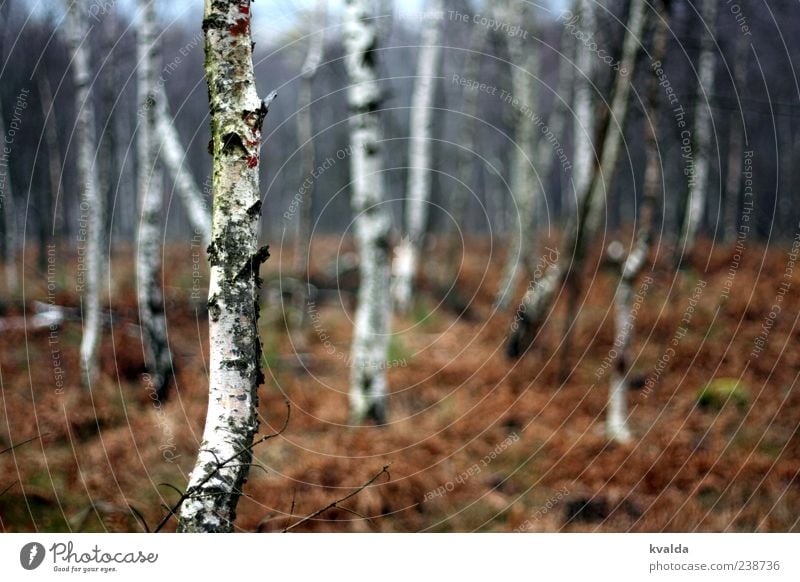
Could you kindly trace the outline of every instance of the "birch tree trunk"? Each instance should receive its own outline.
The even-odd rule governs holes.
[[[175,189],[186,212],[189,221],[195,233],[200,236],[206,248],[210,242],[211,236],[211,223],[208,210],[201,190],[197,185],[187,165],[188,156],[183,146],[170,114],[166,92],[162,91],[156,100],[154,107],[155,113],[155,130],[160,139],[158,150],[159,157],[165,168],[172,178]]]
[[[137,242],[136,268],[138,309],[145,351],[145,363],[150,376],[150,387],[160,400],[165,398],[172,373],[172,362],[168,343],[162,291],[160,286],[161,264],[161,239],[163,235],[161,224],[163,209],[162,175],[157,163],[156,116],[156,101],[162,97],[156,94],[156,70],[157,58],[155,0],[139,0],[140,20],[137,35],[139,123],[137,129],[137,180],[140,208]]]
[[[441,50],[440,36],[443,19],[443,0],[430,0],[421,35],[416,77],[410,112],[409,157],[409,168],[405,214],[406,234],[396,251],[401,259],[396,262],[395,301],[396,309],[401,313],[406,313],[410,307],[419,261],[419,256],[428,216],[428,204],[431,192],[433,104],[438,77]]]
[[[82,339],[80,349],[82,380],[86,386],[90,387],[97,374],[97,355],[101,332],[99,280],[105,261],[102,246],[105,209],[103,199],[99,194],[94,160],[96,155],[94,106],[90,95],[89,46],[86,25],[87,16],[83,8],[84,4],[77,2],[68,2],[68,11],[65,23],[65,30],[72,57],[72,70],[76,104],[75,139],[78,150],[77,170],[78,182],[81,192],[81,222],[87,224],[79,236],[79,245],[85,242],[84,261],[79,267],[77,291],[81,294],[81,304],[84,315]]]
[[[592,178],[592,173],[595,166],[595,156],[593,139],[595,135],[595,122],[594,109],[592,105],[594,88],[593,84],[595,65],[597,57],[584,43],[576,42],[576,65],[577,69],[574,93],[574,116],[573,120],[574,150],[574,168],[572,178],[572,187],[576,195],[580,195],[586,191]],[[575,4],[577,13],[580,17],[581,27],[588,34],[592,34],[596,31],[595,0],[577,0]]]
[[[211,114],[211,147],[213,158],[213,194],[212,240],[209,249],[210,276],[208,305],[209,315],[210,372],[209,401],[205,428],[197,460],[189,480],[187,497],[180,509],[179,532],[226,532],[232,530],[236,506],[249,469],[253,437],[257,430],[257,388],[264,381],[261,369],[261,346],[258,333],[260,266],[268,256],[267,247],[258,247],[261,202],[259,190],[259,170],[262,122],[267,112],[268,101],[261,101],[257,95],[253,68],[250,0],[206,0],[203,24],[206,52],[205,64]]]
[[[4,236],[3,238],[5,289],[8,297],[16,293],[19,285],[16,264],[17,236],[16,219],[10,165],[10,158],[11,148],[6,142],[6,131],[2,108],[0,105],[0,207],[3,217]]]
[[[616,356],[610,366],[611,370],[606,425],[606,435],[611,440],[624,443],[630,440],[631,434],[628,425],[627,399],[631,361],[630,347],[634,336],[635,320],[633,309],[634,286],[650,254],[655,214],[662,190],[661,158],[659,152],[656,132],[658,120],[659,86],[658,78],[654,73],[648,78],[647,115],[645,122],[645,142],[646,164],[644,178],[643,200],[639,210],[639,220],[635,244],[626,257],[614,256],[613,250],[610,254],[612,260],[620,260],[620,281],[615,293],[615,344]],[[666,36],[668,25],[668,17],[663,2],[658,2],[659,17],[655,23],[652,57],[654,63],[661,64],[666,54]]]
[[[297,125],[298,138],[302,162],[300,176],[301,188],[308,179],[307,187],[302,188],[304,193],[299,205],[295,245],[294,270],[299,280],[307,279],[308,259],[311,233],[314,181],[315,154],[313,138],[313,123],[311,106],[313,85],[317,70],[323,56],[326,9],[325,3],[319,0],[316,6],[309,37],[308,51],[302,66],[298,100]],[[300,284],[298,302],[299,325],[303,326],[306,320],[304,315],[306,298],[305,287]]]
[[[385,205],[381,130],[378,115],[381,99],[381,93],[376,74],[377,41],[369,0],[347,0],[344,25],[345,63],[350,81],[348,92],[348,102],[350,109],[352,199],[356,245],[359,255],[360,284],[358,293],[351,358],[350,416],[353,423],[371,420],[384,425],[387,417],[386,394],[387,389],[386,364],[390,327],[391,296],[390,290],[389,243],[391,219]]]
[[[515,137],[511,165],[511,182],[512,198],[515,202],[515,210],[512,214],[510,237],[505,265],[494,305],[501,310],[506,308],[514,290],[520,266],[526,254],[535,254],[535,247],[533,238],[534,214],[541,192],[537,184],[533,164],[534,148],[536,144],[534,115],[536,106],[536,78],[538,74],[538,63],[534,54],[520,35],[506,37],[511,63],[511,81],[513,98],[518,100],[518,107],[514,109]],[[503,0],[502,11],[498,11],[498,20],[502,22],[527,21],[527,4],[518,4],[513,0]],[[538,143],[547,142],[543,139]]]
[[[730,117],[730,132],[728,154],[728,162],[725,192],[725,199],[723,240],[729,243],[735,240],[738,227],[738,218],[743,161],[744,145],[746,130],[744,123],[744,111],[738,111]],[[734,70],[734,81],[736,90],[741,98],[746,86],[747,78],[748,57],[752,46],[746,40],[743,34],[737,34]]]
[[[628,99],[640,46],[640,41],[647,19],[646,4],[644,0],[632,0],[624,39],[620,70],[615,79],[611,109],[605,120],[601,145],[599,166],[595,165],[591,180],[584,191],[579,195],[577,212],[567,227],[557,260],[549,266],[542,278],[526,292],[521,308],[517,310],[511,328],[507,351],[508,357],[519,357],[530,347],[556,297],[556,293],[568,276],[576,276],[580,271],[588,243],[593,237],[599,222],[598,217],[606,192],[610,190],[621,147],[628,107]]]
[[[717,0],[703,0],[701,17],[708,31],[704,33],[699,60],[698,70],[699,82],[696,93],[693,125],[694,135],[694,158],[693,171],[689,175],[689,190],[685,216],[683,221],[682,234],[678,249],[679,264],[690,255],[694,247],[703,218],[706,205],[712,140],[712,119],[710,105],[710,100],[714,90],[714,77],[716,57],[714,35],[718,4]]]

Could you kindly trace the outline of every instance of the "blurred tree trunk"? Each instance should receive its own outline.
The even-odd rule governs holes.
[[[609,253],[611,259],[620,261],[620,281],[615,293],[615,344],[616,356],[610,367],[611,371],[606,426],[606,434],[609,439],[619,442],[627,442],[632,437],[627,423],[627,395],[629,391],[632,355],[630,347],[633,340],[636,316],[633,311],[634,285],[650,254],[654,220],[658,202],[663,191],[660,154],[657,140],[658,108],[660,87],[657,75],[652,71],[648,80],[645,127],[645,146],[646,162],[644,178],[643,200],[639,210],[639,222],[634,246],[626,256],[615,256],[614,252]],[[668,16],[662,1],[657,4],[658,14],[654,23],[652,59],[654,65],[662,66],[665,55],[668,24]],[[621,243],[616,243],[621,250]]]
[[[326,19],[326,9],[325,2],[318,0],[311,24],[308,51],[302,66],[298,100],[297,124],[298,142],[301,149],[300,187],[304,192],[299,204],[295,244],[294,270],[299,281],[296,303],[297,326],[301,330],[307,322],[306,311],[306,286],[302,281],[308,281],[308,266],[310,247],[314,185],[315,153],[313,137],[313,122],[311,105],[314,80],[319,65],[323,56]],[[302,341],[302,335],[297,335],[298,341]]]
[[[37,81],[41,107],[44,120],[44,136],[47,149],[49,186],[50,190],[49,197],[51,201],[50,207],[51,215],[46,223],[49,231],[48,239],[53,240],[57,237],[63,236],[63,213],[59,211],[59,203],[61,191],[61,177],[62,167],[61,162],[62,158],[59,144],[56,113],[52,91],[44,61],[42,61],[40,73],[37,77]]]
[[[511,64],[511,82],[513,97],[518,103],[513,112],[515,131],[511,167],[511,198],[516,204],[511,216],[509,241],[507,245],[508,251],[502,276],[495,300],[495,306],[499,309],[505,309],[514,293],[520,266],[527,255],[535,255],[534,226],[534,217],[541,193],[534,170],[534,149],[536,145],[535,120],[538,93],[536,86],[539,70],[537,56],[520,35],[507,36],[507,43]],[[498,11],[498,22],[529,22],[526,3],[517,4],[516,0],[505,0],[499,5],[503,9]],[[546,139],[539,140],[544,143],[549,146]]]
[[[11,148],[6,142],[6,133],[2,107],[0,107],[0,211],[2,209],[4,233],[3,242],[4,258],[4,271],[6,292],[9,297],[17,292],[19,284],[16,264],[17,236],[16,218],[10,166],[10,158]]]
[[[101,69],[100,98],[105,121],[101,120],[100,140],[97,147],[104,153],[98,160],[99,195],[108,209],[118,210],[115,204],[120,171],[117,156],[118,116],[116,111],[119,106],[119,97],[118,60],[114,52],[114,47],[118,39],[116,4],[109,8],[109,13],[104,16],[102,23],[102,50],[105,56]],[[109,242],[113,228],[113,211],[105,213],[103,230],[104,236],[100,247],[110,252]]]
[[[201,237],[204,246],[207,247],[211,239],[211,223],[207,206],[205,202],[203,193],[196,183],[188,166],[188,156],[170,115],[166,91],[162,91],[155,103],[155,131],[160,140],[158,147],[158,153],[161,161],[173,180],[174,187],[182,203],[195,234]]]
[[[78,151],[77,172],[79,187],[81,191],[81,223],[86,225],[80,237],[82,243],[85,238],[85,249],[83,253],[83,265],[79,263],[77,288],[82,297],[81,302],[84,315],[82,340],[80,348],[82,380],[89,387],[97,374],[97,356],[101,332],[99,281],[105,262],[102,246],[105,210],[104,201],[98,190],[98,182],[94,162],[96,154],[94,105],[90,95],[89,44],[86,24],[87,16],[80,2],[68,2],[68,12],[65,24],[65,30],[72,57],[72,70],[76,102],[75,141]]]
[[[616,75],[610,112],[606,110],[603,125],[599,166],[595,163],[591,181],[579,195],[578,206],[575,218],[568,223],[557,260],[549,265],[543,277],[526,292],[521,308],[517,310],[512,325],[507,350],[508,357],[519,357],[530,347],[555,300],[557,292],[568,278],[573,278],[566,284],[577,284],[574,278],[579,276],[589,241],[592,240],[598,225],[604,198],[609,190],[620,153],[628,107],[628,99],[640,46],[640,41],[648,15],[645,0],[632,0],[623,45],[620,72]]]
[[[592,177],[592,173],[595,166],[595,156],[593,140],[595,136],[595,118],[593,104],[594,85],[593,85],[595,66],[597,55],[593,53],[582,43],[575,41],[576,53],[575,58],[577,71],[575,76],[574,99],[573,137],[574,145],[574,168],[572,178],[572,188],[577,197],[587,190]],[[576,12],[580,17],[581,27],[588,34],[594,34],[596,29],[595,2],[591,0],[577,0],[575,4]]]
[[[257,95],[252,59],[251,8],[249,0],[206,0],[203,24],[206,53],[205,66],[210,100],[214,204],[212,222],[212,239],[209,249],[210,276],[208,305],[209,313],[210,380],[208,409],[201,447],[188,483],[187,496],[180,509],[179,532],[228,532],[232,530],[236,507],[249,469],[253,439],[258,427],[257,408],[257,388],[264,381],[261,369],[261,346],[258,333],[260,265],[268,256],[267,247],[258,248],[261,202],[259,188],[259,167],[263,120],[267,112],[268,101],[261,101]]]
[[[744,139],[746,131],[744,124],[744,110],[739,110],[730,116],[730,129],[728,155],[728,162],[725,193],[723,240],[728,243],[734,241],[737,235],[744,148]],[[746,88],[748,59],[752,45],[746,40],[743,34],[737,34],[734,67],[734,82],[738,97],[737,101],[742,98]]]
[[[698,73],[699,81],[694,103],[693,131],[694,131],[693,171],[689,173],[689,191],[682,228],[682,233],[676,256],[679,264],[690,255],[694,247],[703,218],[706,205],[712,141],[712,124],[711,101],[714,89],[714,77],[716,60],[714,35],[718,4],[717,0],[703,0],[701,10],[702,21],[708,30],[704,30],[699,58]]]
[[[475,165],[483,165],[475,148],[475,139],[479,125],[478,116],[478,104],[480,92],[476,89],[466,88],[464,90],[459,131],[460,138],[457,159],[457,178],[459,183],[454,185],[450,199],[452,222],[459,231],[459,236],[453,238],[450,244],[448,264],[453,268],[450,280],[455,280],[460,270],[462,246],[465,230],[466,207],[469,200],[469,191],[474,192],[477,198],[477,189],[475,185]],[[487,39],[487,26],[473,26],[468,47],[464,61],[464,79],[477,79],[480,71],[481,58]]]
[[[136,266],[138,307],[145,351],[145,361],[150,377],[150,386],[159,399],[164,399],[173,373],[171,354],[168,343],[163,295],[160,283],[163,230],[161,225],[163,210],[163,181],[158,163],[156,131],[156,102],[164,96],[156,94],[156,77],[157,55],[155,0],[138,0],[140,22],[137,33],[137,45],[138,67],[137,71],[139,115],[139,123],[137,129],[137,180],[140,208],[138,224]]]
[[[378,110],[381,103],[381,93],[376,74],[377,39],[369,0],[347,0],[344,25],[345,63],[350,81],[348,92],[348,103],[350,108],[352,203],[356,244],[359,255],[360,279],[351,353],[350,417],[353,423],[371,420],[384,425],[387,415],[386,396],[387,384],[385,367],[389,340],[391,302],[389,256],[391,217],[384,203],[383,146]]]
[[[443,24],[443,0],[430,0],[420,39],[416,77],[410,111],[409,142],[409,166],[405,213],[406,233],[397,250],[395,293],[395,304],[398,312],[406,313],[410,306],[415,285],[420,252],[427,223],[432,177],[432,146],[433,104],[438,78],[438,71],[441,59],[440,35]]]

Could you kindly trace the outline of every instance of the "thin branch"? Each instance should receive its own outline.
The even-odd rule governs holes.
[[[191,497],[209,481],[216,476],[219,470],[260,444],[265,442],[280,435],[287,429],[290,419],[291,407],[289,401],[286,401],[287,411],[286,417],[282,426],[278,431],[262,437],[235,453],[227,459],[221,462],[217,458],[217,463],[213,470],[211,471],[196,485],[188,489],[168,511],[153,531],[153,533],[157,533],[168,523],[172,516],[176,514],[182,503],[187,499]],[[210,451],[216,457],[213,451]]]
[[[0,454],[2,454],[12,450],[16,448],[49,435],[49,433],[44,433],[46,434],[41,434],[30,438],[26,440],[6,448],[1,451],[0,450]]]
[[[130,510],[138,520],[140,522],[146,533],[151,533],[149,526],[146,521],[143,515],[136,508],[129,504],[128,505]]]
[[[379,478],[383,473],[389,475],[388,469],[390,465],[384,465],[380,472],[375,475],[369,480],[357,488],[347,495],[334,501],[326,506],[312,513],[284,529],[282,533],[286,533],[305,522],[312,519],[328,510],[338,506],[338,504],[347,500],[356,495],[369,486]]]

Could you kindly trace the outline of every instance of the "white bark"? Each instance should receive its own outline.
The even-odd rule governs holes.
[[[505,309],[513,293],[521,263],[526,255],[534,253],[533,229],[535,211],[541,192],[536,179],[533,162],[534,148],[536,144],[534,114],[536,106],[536,78],[538,74],[538,63],[528,44],[518,35],[506,38],[511,61],[511,80],[513,96],[520,103],[514,114],[516,132],[511,164],[511,189],[515,207],[512,216],[508,253],[495,304],[500,309]],[[525,4],[518,5],[512,0],[505,0],[502,11],[498,13],[498,21],[513,22],[515,18],[522,22],[527,22]],[[539,138],[548,146],[547,141]]]
[[[305,190],[298,209],[298,218],[295,242],[295,254],[294,269],[296,274],[301,280],[306,277],[311,230],[314,181],[312,174],[315,166],[315,155],[313,139],[313,123],[311,107],[313,82],[319,65],[323,56],[326,9],[324,1],[318,0],[310,31],[308,51],[302,67],[298,99],[297,126],[298,138],[302,162],[300,176],[300,184],[304,183],[307,178],[311,178],[308,186]],[[304,300],[300,305],[300,313],[304,313]]]
[[[717,0],[703,0],[701,17],[708,31],[704,33],[699,60],[698,71],[699,81],[695,102],[693,125],[694,137],[694,172],[689,177],[689,190],[681,240],[678,251],[681,258],[689,255],[694,248],[705,210],[709,178],[712,137],[712,119],[709,101],[714,89],[714,76],[716,59],[714,35],[718,4]]]
[[[656,129],[660,88],[657,75],[652,73],[648,81],[647,112],[645,131],[646,165],[644,179],[643,200],[639,210],[637,235],[635,245],[620,263],[620,282],[615,294],[615,342],[616,356],[611,366],[611,370],[606,426],[606,435],[611,440],[624,443],[631,439],[631,433],[627,423],[628,417],[627,401],[631,361],[630,348],[634,334],[635,320],[633,312],[634,285],[647,261],[650,252],[655,211],[662,194],[661,158],[658,149]],[[652,60],[660,63],[666,54],[667,13],[663,3],[658,2],[659,17],[654,25]]]
[[[207,417],[199,454],[188,484],[188,497],[180,508],[179,530],[185,532],[223,532],[232,530],[236,506],[249,469],[253,437],[257,430],[257,389],[264,379],[260,368],[261,346],[258,334],[259,267],[268,255],[266,247],[257,248],[261,207],[259,188],[259,166],[262,123],[269,103],[260,101],[256,91],[252,57],[251,14],[249,0],[206,0],[203,25],[206,43],[206,74],[209,90],[214,204],[212,222],[212,239],[209,249],[210,278],[208,302],[209,316],[210,379]]]
[[[18,278],[16,264],[17,236],[16,219],[11,177],[10,160],[11,147],[6,143],[6,132],[2,109],[0,107],[0,210],[3,216],[4,237],[3,241],[4,255],[3,259],[4,263],[5,288],[8,298],[18,290]]]
[[[201,237],[205,248],[210,243],[211,235],[211,223],[208,209],[201,190],[197,185],[188,166],[188,157],[179,135],[170,116],[166,92],[162,91],[158,96],[155,105],[155,131],[160,140],[158,152],[161,161],[173,180],[174,186],[187,214],[188,219],[195,233]]]
[[[578,276],[588,243],[593,237],[599,222],[599,215],[606,192],[610,190],[621,147],[628,107],[628,99],[647,15],[645,0],[632,0],[624,41],[620,70],[615,79],[611,109],[608,116],[600,153],[600,165],[595,167],[591,180],[579,197],[576,217],[568,224],[558,260],[548,268],[541,281],[526,292],[522,305],[515,316],[507,351],[509,356],[517,357],[526,351],[534,339],[548,311],[555,299],[556,293],[568,275]]]
[[[139,116],[137,131],[137,180],[140,208],[137,242],[136,269],[139,318],[143,334],[142,338],[145,350],[145,361],[155,393],[159,398],[164,398],[172,375],[172,363],[168,343],[162,291],[159,280],[161,273],[161,240],[163,236],[161,222],[163,211],[162,175],[157,163],[156,112],[156,103],[162,96],[156,94],[156,74],[157,58],[155,0],[139,0],[140,20],[137,35],[138,70],[137,68]]]
[[[404,248],[399,251],[406,254],[409,260],[399,262],[395,282],[395,302],[397,310],[402,313],[407,312],[410,306],[419,262],[419,255],[427,221],[431,190],[433,106],[441,52],[440,37],[443,19],[443,0],[430,0],[421,35],[417,66],[417,72],[410,110],[409,167],[405,212],[406,234],[401,244]]]
[[[578,196],[587,190],[595,164],[594,140],[595,134],[595,120],[594,109],[592,105],[594,72],[597,55],[591,52],[583,42],[575,41],[577,74],[575,78],[573,131],[574,139],[574,168],[572,178],[574,191]],[[580,18],[581,27],[588,34],[594,34],[596,29],[595,0],[577,0],[575,4]]]
[[[389,337],[391,300],[390,292],[389,243],[391,219],[385,205],[381,131],[377,112],[381,101],[381,93],[376,74],[376,56],[377,40],[369,2],[365,0],[347,0],[344,29],[346,54],[345,62],[349,77],[348,102],[351,109],[350,125],[352,153],[351,157],[352,203],[356,244],[360,258],[360,283],[351,356],[350,416],[353,423],[370,419],[379,424],[386,423],[386,360]]]
[[[82,381],[89,387],[97,374],[97,355],[101,332],[99,277],[105,263],[102,247],[104,219],[104,201],[99,194],[94,160],[96,155],[94,106],[90,97],[91,81],[89,66],[89,42],[86,26],[87,17],[81,2],[68,2],[68,12],[65,24],[65,30],[72,57],[72,72],[75,89],[75,101],[77,109],[75,127],[75,140],[78,150],[77,170],[79,186],[81,190],[81,213],[86,215],[86,228],[84,264],[78,268],[83,278],[77,286],[85,316],[80,351],[82,375]]]

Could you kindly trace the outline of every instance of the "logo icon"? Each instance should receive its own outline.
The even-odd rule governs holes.
[[[35,542],[30,542],[23,546],[20,552],[20,562],[23,568],[27,570],[33,570],[40,566],[45,557],[45,549],[42,544]]]

